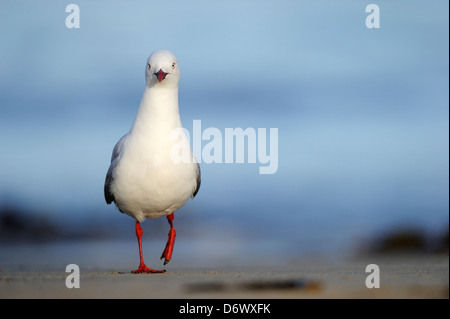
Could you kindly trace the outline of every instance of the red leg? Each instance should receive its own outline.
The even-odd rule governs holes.
[[[140,263],[139,268],[131,272],[132,273],[136,274],[145,273],[163,273],[166,271],[164,270],[155,270],[147,267],[144,263],[142,249],[142,234],[143,232],[139,222],[136,222],[136,235],[138,239],[139,249],[140,259]]]
[[[168,236],[168,240],[165,248],[162,254],[160,259],[165,258],[164,265],[166,265],[171,259],[172,254],[175,240],[176,236],[176,232],[174,228],[173,229],[173,224],[174,214],[172,213],[166,217],[170,225],[170,230]]]

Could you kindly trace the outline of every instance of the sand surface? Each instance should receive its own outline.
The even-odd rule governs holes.
[[[35,270],[25,267],[5,266],[0,271],[0,298],[366,298],[449,298],[449,263],[448,254],[440,256],[393,257],[376,259],[380,270],[380,288],[367,288],[365,282],[368,275],[365,271],[367,265],[374,261],[363,258],[343,261],[310,260],[291,262],[281,266],[265,266],[255,265],[199,268],[189,266],[177,268],[173,267],[164,274],[148,274],[138,275],[130,274],[128,269],[91,269],[80,267],[80,288],[66,288],[67,274],[64,269],[43,269]]]

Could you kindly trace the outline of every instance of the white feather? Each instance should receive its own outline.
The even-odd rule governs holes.
[[[105,196],[108,189],[117,207],[123,212],[141,222],[146,218],[152,219],[170,214],[185,204],[197,191],[200,183],[200,171],[195,159],[187,163],[177,163],[172,160],[171,153],[174,147],[181,146],[192,154],[187,138],[183,135],[181,140],[174,140],[170,133],[182,127],[180,119],[178,103],[178,81],[180,76],[178,63],[174,55],[168,51],[161,51],[154,52],[149,58],[146,69],[146,86],[136,118],[130,131],[117,144],[113,153],[111,165],[105,186]],[[168,73],[165,79],[161,81],[153,74],[160,69]]]

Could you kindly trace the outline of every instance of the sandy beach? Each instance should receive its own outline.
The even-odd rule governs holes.
[[[3,268],[0,273],[0,298],[164,298],[209,298],[231,298],[280,298],[285,299],[310,298],[449,298],[449,270],[448,255],[441,256],[378,258],[378,264],[380,271],[380,288],[367,288],[365,282],[368,275],[364,270],[371,261],[362,259],[334,262],[319,260],[298,261],[278,267],[267,266],[223,267],[194,268],[190,267],[174,268],[163,274],[147,274],[137,275],[131,274],[125,269],[88,269],[80,267],[79,288],[66,288],[66,279],[69,274],[64,270],[46,269],[34,270],[21,267],[17,269]]]

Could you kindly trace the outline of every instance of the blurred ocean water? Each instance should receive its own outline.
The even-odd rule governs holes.
[[[193,120],[201,120],[202,128],[214,127],[224,132],[225,128],[278,128],[278,171],[272,175],[258,175],[259,164],[202,164],[202,185],[197,197],[180,210],[178,220],[193,226],[191,236],[214,236],[215,230],[221,230],[221,242],[240,247],[249,239],[273,243],[272,247],[291,246],[302,251],[324,251],[349,249],[361,241],[393,227],[418,227],[432,234],[448,229],[449,193],[449,126],[448,89],[449,83],[448,1],[377,1],[381,15],[381,29],[366,29],[366,4],[353,1],[295,1],[231,2],[216,4],[205,1],[134,2],[121,4],[104,1],[76,1],[80,8],[80,29],[66,29],[65,4],[59,2],[1,1],[0,9],[0,206],[12,206],[41,215],[68,228],[93,224],[100,228],[117,227],[132,231],[133,221],[103,201],[103,184],[113,145],[130,127],[136,113],[144,86],[145,60],[154,49],[169,49],[177,55],[182,73],[180,88],[180,109],[183,125],[192,132]]]

